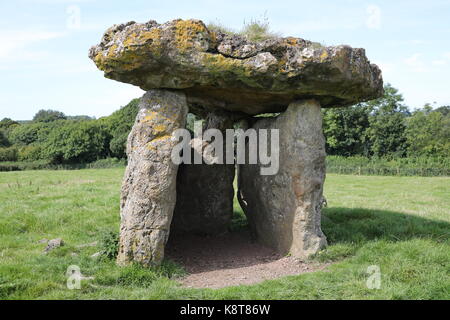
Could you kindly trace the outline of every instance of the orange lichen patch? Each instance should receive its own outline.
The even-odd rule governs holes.
[[[288,37],[284,39],[285,44],[292,46],[298,46],[299,44],[299,39],[297,38],[292,37]]]
[[[279,72],[283,73],[288,72],[287,58],[284,55],[282,58],[278,59],[278,68]]]
[[[199,33],[203,34],[208,37],[210,34],[203,22],[196,20],[177,20],[175,27],[175,40],[177,48],[182,52],[186,51],[194,47]]]

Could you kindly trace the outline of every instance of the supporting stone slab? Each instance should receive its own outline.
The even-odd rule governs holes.
[[[173,212],[176,200],[176,179],[178,166],[173,163],[171,157],[171,151],[178,142],[172,139],[172,134],[176,129],[184,128],[188,109],[184,93],[158,89],[149,91],[142,97],[139,107],[139,112],[127,142],[128,165],[125,174],[122,186],[121,199],[121,222],[119,252],[117,259],[118,264],[123,265],[133,262],[137,262],[146,265],[160,264],[164,256],[164,248],[168,238]]]
[[[175,207],[173,219],[171,227],[171,233],[190,233],[202,235],[215,235],[223,233],[227,231],[232,219],[233,211],[233,204],[234,192],[233,183],[235,175],[235,168],[234,164],[180,164],[177,178],[177,202]],[[203,128],[203,132],[209,129],[216,129],[220,130],[225,138],[225,129],[233,129],[233,119],[231,115],[223,111],[217,110],[218,111],[208,113],[205,120]],[[204,160],[213,156],[208,155],[206,151],[201,151]],[[191,147],[191,156],[194,155],[195,150]],[[208,143],[205,142],[200,144],[205,148]],[[191,161],[193,163],[194,157],[192,156]],[[225,152],[225,146],[223,146],[223,152]]]
[[[213,164],[186,165],[182,164],[179,168],[177,179],[177,201],[170,233],[175,234],[189,233],[201,235],[215,235],[223,233],[227,231],[231,221],[233,213],[233,201],[234,195],[233,182],[235,174],[235,169],[234,165]]]
[[[314,100],[308,100],[289,104],[287,111],[275,118],[270,118],[257,121],[253,126],[256,130],[263,129],[279,129],[280,144],[279,153],[279,171],[274,175],[260,175],[260,165],[239,165],[239,190],[238,195],[253,232],[259,241],[276,249],[283,254],[289,253],[296,257],[306,258],[319,251],[326,243],[326,239],[321,230],[321,206],[323,187],[325,176],[325,141],[322,131],[322,121],[321,108],[318,102]]]

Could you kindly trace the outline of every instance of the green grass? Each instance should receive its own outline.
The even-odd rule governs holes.
[[[65,171],[32,171],[0,173],[0,299],[272,299],[450,299],[450,293],[450,178],[355,176],[328,174],[324,191],[329,204],[324,213],[323,229],[329,240],[329,247],[316,256],[315,260],[333,263],[323,271],[268,281],[256,285],[232,287],[217,290],[181,288],[176,281],[176,276],[183,274],[181,267],[167,261],[159,268],[148,269],[137,266],[119,268],[109,259],[94,260],[90,256],[101,249],[97,247],[77,247],[100,239],[105,233],[118,230],[119,218],[119,191],[124,168]],[[69,265],[78,265],[83,275],[96,278],[83,281],[81,290],[68,290],[66,286],[66,271]],[[379,290],[366,288],[367,267],[375,264],[381,268],[381,286]],[[46,245],[37,243],[41,239],[64,238],[66,245],[45,255],[43,251]],[[243,225],[244,221],[237,215],[234,223]]]
[[[348,157],[338,156],[327,156],[327,173],[366,175],[383,175],[406,176],[450,176],[450,158],[442,157],[418,157],[394,158],[386,157],[382,158],[374,157],[352,156]]]

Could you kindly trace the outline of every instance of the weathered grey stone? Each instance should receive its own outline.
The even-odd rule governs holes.
[[[324,107],[344,106],[379,97],[383,91],[383,83],[380,70],[376,65],[370,63],[365,54],[365,50],[344,45],[328,47],[298,38],[274,38],[259,42],[251,42],[244,36],[224,34],[218,31],[210,30],[199,20],[183,20],[179,19],[162,24],[152,21],[145,23],[130,22],[126,24],[115,25],[106,31],[100,43],[90,49],[89,56],[108,78],[136,85],[145,90],[160,88],[182,89],[186,94],[189,103],[198,104],[235,111],[240,111],[253,115],[261,113],[284,111],[289,103],[296,100],[314,98]]]
[[[234,165],[227,165],[215,164],[211,165],[203,164],[198,165],[192,164],[191,165],[181,164],[179,168],[177,179],[177,200],[171,230],[172,233],[191,233],[203,235],[216,235],[226,232],[231,220],[233,213],[233,201],[234,195],[233,182],[235,174],[235,169]]]
[[[57,238],[48,241],[47,246],[45,249],[45,253],[47,253],[51,251],[64,245],[64,243],[63,239],[59,238]]]
[[[203,150],[196,150],[191,147],[191,164],[180,164],[177,178],[177,201],[171,228],[171,232],[179,233],[212,234],[218,234],[226,232],[232,218],[233,212],[233,205],[234,191],[233,184],[235,173],[235,168],[234,164],[194,164],[194,152],[198,152],[202,154],[203,159],[208,159],[209,163],[216,163],[213,159],[215,155],[208,154],[208,142],[204,141],[191,144],[200,146]],[[225,138],[225,130],[233,127],[233,122],[229,115],[222,112],[212,113],[207,115],[203,129],[205,131],[209,129],[217,129],[221,131]]]
[[[290,104],[287,110],[276,118],[263,119],[256,122],[253,127],[257,129],[279,129],[280,144],[279,169],[278,173],[274,175],[260,175],[260,165],[239,165],[239,191],[238,195],[241,204],[247,216],[251,227],[258,240],[274,248],[283,253],[290,253],[296,257],[305,258],[315,253],[326,244],[326,239],[321,230],[320,224],[323,184],[325,177],[325,142],[322,130],[322,119],[320,105],[314,99]]]
[[[123,265],[134,261],[146,265],[157,264],[161,262],[164,256],[164,247],[167,241],[174,208],[176,200],[176,178],[178,166],[173,163],[171,157],[172,148],[179,142],[171,138],[175,129],[184,128],[187,114],[187,105],[185,95],[181,92],[174,92],[166,90],[150,90],[142,97],[136,121],[128,138],[127,146],[128,164],[122,186],[121,203],[121,219],[120,242],[117,262]]]

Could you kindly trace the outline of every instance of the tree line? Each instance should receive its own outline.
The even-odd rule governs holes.
[[[446,158],[450,157],[450,105],[433,109],[429,104],[415,111],[409,111],[397,89],[387,83],[384,95],[378,99],[358,104],[348,108],[331,108],[323,109],[324,133],[325,134],[327,154],[346,157],[359,156],[374,158],[437,157]],[[0,121],[0,161],[45,161],[52,164],[88,163],[101,159],[111,158],[126,159],[125,149],[126,141],[138,111],[139,99],[135,99],[109,116],[98,119],[82,116],[71,117],[55,110],[40,110],[31,121],[19,122],[6,118]]]

